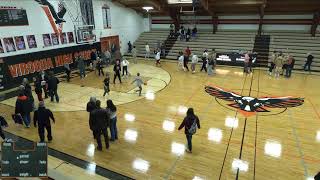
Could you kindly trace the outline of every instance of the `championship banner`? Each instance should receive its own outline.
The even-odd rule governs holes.
[[[44,51],[13,56],[6,57],[2,58],[3,66],[4,78],[2,79],[2,83],[3,89],[0,89],[0,91],[11,88],[17,86],[21,83],[23,78],[28,78],[29,80],[37,74],[42,71],[53,71],[55,74],[63,71],[63,65],[68,64],[73,65],[76,57],[80,55],[86,60],[90,60],[90,55],[92,51],[100,51],[100,43],[95,43],[93,44],[86,44],[70,47],[55,49]]]

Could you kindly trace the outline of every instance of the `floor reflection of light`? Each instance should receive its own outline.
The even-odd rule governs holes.
[[[163,123],[163,126],[162,126],[164,130],[169,132],[173,132],[175,128],[175,122],[167,120],[166,119]]]
[[[86,154],[90,157],[93,157],[94,156],[95,148],[94,144],[92,143],[88,145],[87,152]]]
[[[225,126],[233,128],[231,127],[236,128],[238,127],[238,119],[234,117],[228,117],[230,116],[226,117],[225,122]]]
[[[96,164],[94,163],[89,163],[86,168],[86,172],[89,174],[95,174],[96,168]]]
[[[216,72],[219,74],[227,74],[231,71],[230,70],[218,69],[216,69]]]
[[[307,177],[306,180],[315,180],[315,178],[313,177]]]
[[[149,162],[139,158],[137,159],[135,159],[133,163],[133,168],[141,172],[146,173],[148,170],[150,166]]]
[[[135,142],[137,138],[138,134],[138,132],[136,131],[131,129],[127,129],[125,132],[124,138],[126,139],[124,140],[131,142]]]
[[[235,71],[234,74],[237,75],[243,75],[243,72],[239,72]]]
[[[173,142],[171,145],[171,152],[179,156],[184,154],[185,150],[185,145],[180,143]]]
[[[280,143],[276,141],[271,140],[267,140],[267,141],[264,148],[265,154],[266,154],[273,157],[277,157],[277,158],[281,156],[282,147]]]
[[[146,99],[150,100],[154,100],[155,99],[155,95],[154,92],[149,91],[145,93],[147,94],[145,95]]]
[[[238,168],[240,172],[241,171],[247,172],[249,167],[249,166],[248,162],[238,159],[234,159],[232,163],[232,170],[237,171]]]
[[[318,131],[317,132],[316,137],[316,141],[319,142],[320,142],[320,130]]]
[[[215,142],[221,142],[222,138],[222,130],[220,129],[214,128],[210,128],[208,132],[208,140]]]
[[[192,180],[204,180],[206,179],[198,176],[194,176]]]
[[[133,122],[135,119],[135,115],[126,113],[124,116],[125,120],[131,122]]]
[[[185,115],[188,109],[187,107],[183,106],[179,106],[178,109],[178,113],[181,115]]]

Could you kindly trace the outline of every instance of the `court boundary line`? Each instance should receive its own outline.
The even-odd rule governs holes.
[[[243,147],[245,136],[247,123],[247,119],[249,118],[245,117],[245,120],[243,130],[242,139],[240,149],[239,159],[241,160],[242,156]],[[249,91],[249,95],[247,96],[251,96],[252,86],[254,78],[253,79],[254,75],[254,71],[253,69],[251,76],[251,81]],[[239,168],[237,168],[236,180],[238,180],[239,176]]]
[[[233,126],[230,131],[231,131],[229,137],[228,143],[226,149],[224,157],[222,164],[222,165],[219,176],[219,180],[221,179],[223,170],[224,168],[225,163],[229,148],[231,139],[232,137],[233,132],[234,128]],[[242,89],[240,95],[242,95],[244,89],[245,83],[246,85],[247,77],[249,75],[246,75],[244,79],[243,86],[242,84]],[[238,112],[237,110],[234,117],[237,118],[238,114]]]
[[[300,157],[300,163],[302,166],[304,170],[304,174],[305,178],[308,178],[309,174],[308,173],[308,168],[307,164],[304,159],[304,153],[301,146],[300,138],[298,136],[297,131],[292,114],[292,112],[290,109],[288,112],[289,115],[288,118],[290,122],[293,133],[293,135],[295,139],[296,143],[296,147],[298,150]]]

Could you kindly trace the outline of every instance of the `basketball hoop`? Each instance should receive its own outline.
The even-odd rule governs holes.
[[[76,34],[76,39],[78,44],[88,43],[92,43],[96,42],[96,35],[94,33],[95,28],[94,25],[83,25],[79,26],[75,26]]]

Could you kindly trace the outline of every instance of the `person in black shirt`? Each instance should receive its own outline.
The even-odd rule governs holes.
[[[50,72],[50,74],[48,82],[48,86],[49,94],[51,98],[51,102],[55,101],[54,100],[54,98],[55,96],[56,102],[60,103],[59,102],[59,97],[57,91],[59,82],[60,82],[58,78],[54,76],[53,72]]]
[[[109,74],[107,74],[106,77],[103,82],[104,84],[104,92],[103,96],[105,96],[108,92],[108,96],[110,91],[109,85],[110,79]]]
[[[96,102],[97,109],[91,112],[91,117],[89,122],[90,128],[94,133],[94,135],[97,141],[98,146],[97,148],[100,152],[102,149],[101,136],[103,133],[104,137],[107,150],[108,148],[109,150],[109,143],[108,132],[107,130],[110,125],[110,116],[107,110],[101,108],[101,103],[98,99]]]
[[[48,142],[51,142],[52,140],[51,126],[50,119],[55,123],[55,119],[52,112],[48,109],[46,109],[43,101],[41,101],[40,103],[39,101],[39,106],[38,110],[35,111],[33,119],[34,119],[34,126],[37,127],[37,122],[38,124],[38,131],[40,139],[40,142],[44,142],[45,138],[45,129],[47,130],[47,134]]]
[[[118,58],[116,61],[116,65],[115,63],[113,70],[114,72],[114,76],[113,83],[115,84],[116,77],[118,77],[118,78],[120,82],[120,84],[121,82],[122,84],[120,75],[121,69],[120,61]]]
[[[196,128],[200,129],[200,122],[198,116],[195,115],[194,112],[193,108],[189,108],[187,111],[187,115],[184,119],[180,126],[179,126],[178,130],[181,130],[184,126],[185,128],[185,132],[187,140],[188,148],[187,152],[191,153],[192,151],[192,135],[196,132],[194,131],[193,133],[189,131],[191,130],[189,129]]]
[[[39,77],[34,77],[33,80],[34,80],[35,92],[37,95],[39,103],[41,101],[43,101],[42,94],[42,90],[41,81]]]
[[[313,61],[314,57],[311,53],[308,53],[307,60],[304,66],[304,70],[306,71],[308,71],[306,70],[311,71],[311,65]]]
[[[96,68],[98,69],[99,75],[100,77],[101,73],[104,77],[103,67],[103,63],[101,59],[99,58],[98,57],[97,63],[97,67]]]

